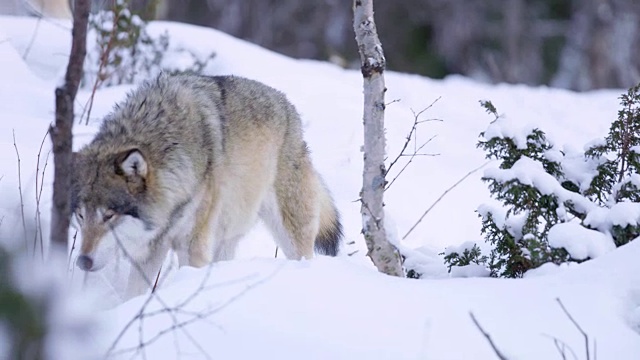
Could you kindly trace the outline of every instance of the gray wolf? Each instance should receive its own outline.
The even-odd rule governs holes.
[[[260,217],[271,231],[279,247],[289,259],[313,258],[315,249],[318,253],[334,256],[338,253],[342,231],[339,215],[332,199],[321,178],[312,165],[297,111],[282,93],[259,82],[235,76],[160,75],[157,79],[147,82],[135,90],[106,117],[93,141],[73,155],[72,210],[82,237],[81,251],[75,264],[85,271],[98,271],[120,251],[135,262],[136,268],[132,268],[127,289],[128,297],[144,293],[156,276],[169,250],[176,251],[179,265],[201,267],[213,262],[232,259],[239,240]]]

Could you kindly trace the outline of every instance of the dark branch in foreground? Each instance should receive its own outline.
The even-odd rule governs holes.
[[[494,352],[498,357],[499,359],[504,360],[508,360],[508,358],[503,354],[502,354],[493,341],[491,337],[481,326],[475,317],[473,313],[474,312],[469,312],[470,316],[475,325],[487,340],[490,344]]]
[[[591,360],[590,354],[589,343],[589,337],[588,335],[582,328],[569,312],[559,298],[556,298],[556,300],[565,314],[575,326],[583,336],[585,341],[586,360]],[[596,344],[594,340],[594,354],[595,352]]]

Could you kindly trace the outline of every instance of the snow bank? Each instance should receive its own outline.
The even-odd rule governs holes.
[[[610,237],[599,231],[588,229],[574,222],[570,222],[555,225],[549,231],[548,236],[549,246],[556,248],[565,248],[573,259],[580,260],[592,259],[615,249],[615,245]]]
[[[206,269],[183,268],[165,281],[146,307],[146,296],[136,298],[103,314],[111,328],[98,336],[108,343],[100,348],[105,352],[130,321],[140,314],[145,314],[125,331],[113,350],[128,358],[170,359],[174,358],[383,359],[494,359],[495,355],[468,315],[471,310],[507,357],[523,359],[543,359],[560,357],[550,336],[562,340],[580,354],[584,340],[556,303],[558,297],[592,338],[597,340],[599,358],[640,359],[639,311],[640,305],[640,242],[635,242],[561,273],[518,280],[474,279],[394,279],[376,273],[366,258],[357,198],[361,186],[362,82],[360,73],[313,61],[298,61],[270,52],[213,30],[187,25],[159,22],[151,24],[150,31],[167,31],[182,46],[217,55],[206,70],[210,74],[233,74],[257,79],[284,91],[300,111],[315,164],[333,193],[345,224],[345,253],[356,252],[352,257],[320,258],[300,262],[272,259],[275,247],[264,227],[259,224],[241,245],[238,260],[216,264]],[[427,207],[458,179],[484,162],[483,153],[475,147],[479,134],[491,120],[478,105],[478,99],[491,99],[509,118],[544,129],[552,138],[567,141],[569,146],[582,146],[586,141],[605,134],[618,106],[618,90],[577,94],[563,90],[517,85],[484,85],[456,76],[440,81],[386,71],[387,100],[401,99],[386,108],[388,151],[391,156],[398,153],[413,122],[412,111],[427,107],[438,95],[443,98],[423,116],[445,120],[419,128],[419,142],[437,134],[426,150],[440,156],[416,158],[386,194],[386,205],[399,235],[405,234]],[[26,218],[34,218],[35,164],[42,137],[53,118],[53,90],[64,68],[70,42],[68,25],[24,18],[0,17],[0,30],[10,41],[1,42],[0,101],[6,121],[0,122],[0,219],[0,236],[22,241],[16,158],[11,134],[14,129],[22,161],[22,181]],[[417,255],[432,259],[432,274],[438,274],[437,252],[445,246],[481,240],[476,206],[490,199],[478,172],[450,192],[402,243]],[[121,86],[97,92],[90,126],[75,126],[75,147],[87,142],[112,104],[123,97],[130,86]],[[86,277],[88,286],[103,289],[102,297],[113,299],[118,286],[122,286],[124,275],[112,269]],[[45,173],[42,205],[43,229],[48,229],[51,177]],[[518,173],[504,174],[534,181],[547,181],[525,168],[538,166],[524,161]],[[79,114],[90,94],[81,91],[77,103]],[[33,37],[34,42],[25,61],[21,60]],[[620,215],[606,221],[633,221]],[[45,140],[44,154],[51,148]]]

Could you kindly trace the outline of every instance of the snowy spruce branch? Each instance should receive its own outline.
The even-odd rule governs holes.
[[[499,115],[495,106],[490,101],[482,101],[481,105],[494,117],[487,129],[481,133],[477,146],[485,151],[487,159],[499,161],[499,167],[486,169],[483,177],[494,199],[503,205],[482,204],[477,211],[482,223],[482,232],[491,250],[489,255],[482,254],[479,248],[473,244],[462,249],[445,251],[445,262],[451,271],[457,267],[473,265],[485,266],[491,276],[510,277],[522,277],[528,271],[541,267],[586,261],[627,243],[640,236],[640,150],[640,84],[621,95],[621,108],[606,137],[587,144],[583,153],[558,148],[541,129],[510,121]]]

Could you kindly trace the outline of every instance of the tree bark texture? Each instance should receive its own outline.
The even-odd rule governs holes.
[[[385,158],[384,110],[385,110],[384,94],[386,90],[384,80],[385,59],[374,21],[373,6],[373,0],[354,0],[353,6],[354,14],[354,29],[361,61],[361,69],[364,80],[364,159],[363,186],[361,196],[361,211],[363,223],[363,232],[368,248],[368,255],[378,269],[382,272],[390,275],[404,277],[399,251],[388,241],[384,225],[383,193],[384,193],[386,169],[384,164]]]
[[[72,157],[72,129],[74,121],[74,102],[82,75],[84,61],[86,53],[86,41],[87,27],[91,0],[75,0],[73,12],[72,44],[70,56],[66,72],[64,84],[55,90],[55,99],[56,107],[55,124],[48,130],[53,144],[54,166],[53,200],[51,230],[51,242],[52,246],[66,249],[68,238],[70,219],[70,196]]]

